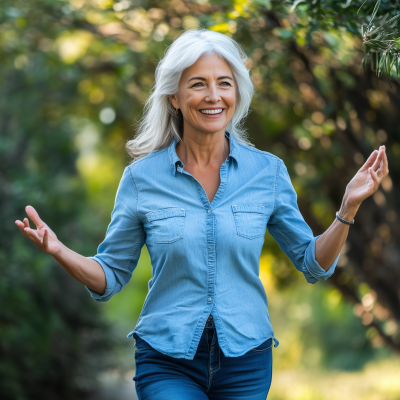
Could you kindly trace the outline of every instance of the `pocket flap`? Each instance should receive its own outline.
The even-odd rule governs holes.
[[[255,213],[264,214],[264,205],[232,205],[232,210],[234,213],[238,212],[242,212]]]
[[[146,216],[148,221],[151,222],[157,220],[159,220],[174,217],[178,217],[185,216],[185,209],[179,208],[167,208],[169,209],[164,209],[147,213]]]

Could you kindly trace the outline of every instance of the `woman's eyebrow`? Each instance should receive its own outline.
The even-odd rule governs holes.
[[[200,80],[205,81],[207,80],[203,77],[193,77],[189,79],[188,82],[192,80]],[[218,77],[217,80],[226,79],[234,80],[231,78],[233,77],[227,76],[220,76],[222,77]]]
[[[192,80],[201,80],[206,81],[206,79],[202,77],[193,77],[189,79],[188,82]]]

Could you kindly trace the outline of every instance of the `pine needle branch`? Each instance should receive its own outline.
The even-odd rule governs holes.
[[[400,31],[399,22],[400,14],[389,19],[389,14],[380,17],[376,17],[381,1],[382,0],[378,0],[374,8],[370,21],[365,29],[361,26],[362,39],[366,49],[366,54],[362,62],[362,66],[365,70],[369,61],[372,61],[372,68],[375,69],[378,77],[386,76],[390,85],[390,76],[394,66],[396,75],[399,76],[400,68]]]

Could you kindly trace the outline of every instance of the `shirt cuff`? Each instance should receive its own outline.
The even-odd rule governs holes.
[[[338,261],[340,256],[340,252],[332,264],[327,271],[322,268],[315,258],[315,241],[322,235],[317,235],[319,236],[314,237],[310,243],[306,251],[305,258],[305,269],[303,273],[308,283],[315,283],[320,280],[324,279],[325,280],[329,278],[334,272]]]
[[[106,278],[106,288],[104,294],[101,295],[86,286],[85,286],[94,300],[100,302],[104,302],[108,300],[112,297],[114,293],[117,289],[119,285],[111,268],[106,264],[102,260],[96,256],[92,257],[86,257],[93,260],[100,264],[105,274]]]

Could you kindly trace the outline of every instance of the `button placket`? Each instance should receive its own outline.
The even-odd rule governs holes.
[[[208,254],[207,255],[207,300],[205,314],[209,315],[210,310],[215,302],[213,301],[215,297],[216,258],[216,247],[215,249],[216,241],[215,234],[216,218],[214,213],[212,212],[217,206],[221,200],[227,183],[227,162],[225,162],[221,165],[220,174],[220,185],[215,196],[211,204],[203,187],[194,177],[185,171],[183,173],[192,177],[197,183],[197,189],[205,210],[207,212],[206,217],[206,237]],[[197,348],[197,344],[195,344],[195,340],[198,341],[201,336],[204,325],[199,323],[197,330],[188,354],[195,353],[195,349]]]

